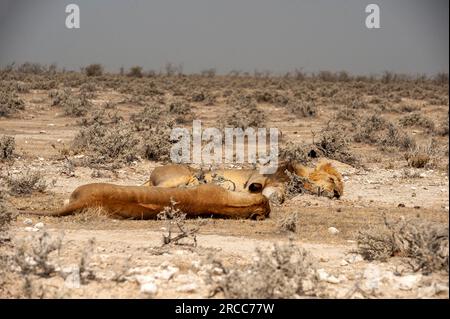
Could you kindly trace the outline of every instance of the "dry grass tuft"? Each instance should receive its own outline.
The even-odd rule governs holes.
[[[299,219],[299,215],[297,212],[293,212],[288,214],[283,214],[277,221],[277,226],[280,231],[285,232],[294,232],[294,234],[297,230],[298,223]]]

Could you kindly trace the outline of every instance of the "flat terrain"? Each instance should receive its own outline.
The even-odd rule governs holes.
[[[256,100],[257,107],[265,116],[264,127],[277,127],[283,132],[282,143],[310,144],[316,142],[322,131],[330,122],[347,128],[348,151],[358,159],[357,163],[345,163],[339,158],[328,158],[344,177],[344,194],[339,200],[301,194],[278,206],[273,204],[270,218],[263,221],[212,219],[186,221],[187,226],[201,225],[197,237],[197,247],[193,247],[188,240],[182,245],[162,245],[162,238],[167,226],[167,221],[144,221],[116,220],[103,216],[86,213],[60,218],[19,215],[12,223],[10,234],[15,247],[46,232],[53,238],[62,237],[60,254],[52,253],[49,259],[68,274],[80,264],[80,258],[89,251],[89,265],[95,277],[79,285],[71,283],[72,276],[33,277],[31,297],[68,298],[86,297],[91,298],[207,298],[210,291],[206,277],[212,258],[220,259],[227,266],[247,265],[254,259],[257,248],[267,249],[275,243],[294,243],[310,252],[322,274],[318,297],[345,298],[448,298],[448,272],[438,271],[427,274],[412,271],[400,256],[383,261],[366,261],[357,252],[357,237],[360,230],[383,225],[384,217],[393,221],[418,219],[449,225],[448,120],[447,135],[436,133],[448,116],[448,86],[425,83],[362,84],[361,90],[354,82],[330,82],[322,81],[298,82],[279,79],[267,80],[247,78],[186,79],[187,83],[177,78],[124,80],[128,88],[152,86],[163,92],[157,95],[123,91],[121,84],[108,86],[107,80],[96,80],[95,96],[89,99],[93,106],[84,116],[68,116],[60,106],[54,106],[48,89],[33,88],[33,83],[44,79],[20,79],[19,83],[32,83],[26,92],[17,91],[17,97],[24,101],[24,109],[8,117],[0,117],[0,134],[15,137],[14,159],[0,162],[7,204],[15,210],[48,210],[61,207],[75,188],[86,183],[105,182],[126,185],[139,185],[145,182],[153,168],[164,163],[141,155],[135,160],[113,167],[106,163],[87,165],[82,162],[89,154],[82,151],[72,151],[72,144],[82,126],[81,119],[104,107],[106,102],[114,104],[113,110],[128,123],[132,114],[138,114],[150,103],[158,101],[165,106],[178,97],[190,103],[193,118],[201,120],[204,127],[214,126],[227,116],[227,109],[231,107],[225,93],[229,89],[237,95],[251,94],[259,90],[295,99],[314,101],[316,109],[314,116],[299,116],[273,100]],[[411,167],[405,156],[409,150],[381,147],[375,142],[357,142],[352,138],[365,116],[375,114],[397,125],[417,142],[416,149],[425,149],[433,143],[433,152],[427,150],[431,160],[423,167]],[[43,192],[34,191],[30,194],[15,194],[8,191],[7,177],[39,171],[47,186]],[[422,125],[400,126],[399,119],[412,112],[402,111],[406,106],[435,124],[433,133]],[[12,273],[1,291],[3,297],[25,297],[24,284]],[[283,217],[294,212],[298,213],[296,232],[284,231],[279,225]],[[190,93],[200,91],[216,97],[210,104],[190,98]],[[338,118],[357,99],[366,105],[356,109],[349,119]],[[403,97],[402,92],[421,90],[422,94]],[[339,230],[337,234],[329,233],[330,226]],[[79,88],[73,83],[72,92],[77,95]],[[32,228],[39,222],[43,223],[43,229]],[[140,103],[133,100],[133,95],[142,98]],[[11,79],[3,75],[3,85]],[[81,77],[82,81],[94,81],[90,78]],[[96,242],[89,248],[89,239]],[[181,124],[189,128],[192,122]]]

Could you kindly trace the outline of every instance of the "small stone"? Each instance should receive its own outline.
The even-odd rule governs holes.
[[[40,222],[38,223],[36,223],[34,227],[38,229],[43,229],[44,227],[44,223]]]
[[[40,133],[38,134],[44,134],[48,133],[44,130],[42,130],[38,132]]]
[[[147,294],[151,296],[155,296],[157,294],[158,290],[158,288],[156,284],[152,282],[148,282],[150,283],[146,283],[142,285],[141,284],[140,291],[143,293]]]
[[[340,232],[337,228],[333,227],[329,227],[328,230],[329,233],[333,235],[335,235],[339,233]]]
[[[322,281],[334,284],[338,284],[340,281],[339,279],[332,275],[330,275],[323,269],[318,269],[317,272],[319,281]]]
[[[400,277],[399,276],[396,280],[398,285],[399,290],[412,290],[418,283],[422,277],[421,273],[417,275],[408,275]]]
[[[23,222],[23,224],[28,225],[32,225],[33,223],[33,222],[30,218],[26,218]]]
[[[57,139],[58,144],[59,143],[62,143],[62,139]]]
[[[349,263],[345,260],[343,260],[340,262],[340,266],[347,266],[348,264]]]
[[[398,207],[405,207],[405,204],[401,203],[400,204],[399,202]]]
[[[177,292],[185,292],[190,293],[195,292],[198,288],[197,284],[193,283],[189,283],[191,284],[186,284],[181,286],[176,289]]]
[[[134,277],[139,284],[143,285],[149,283],[153,283],[155,281],[155,277],[151,275],[135,275]]]
[[[166,268],[168,269],[162,270],[162,271],[155,274],[155,278],[161,279],[164,280],[169,280],[180,270],[176,267],[172,267],[170,266]]]
[[[34,227],[25,227],[24,230],[30,232],[36,232],[40,230]]]

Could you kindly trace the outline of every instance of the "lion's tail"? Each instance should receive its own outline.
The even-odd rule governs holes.
[[[59,217],[66,216],[74,214],[77,210],[84,208],[84,205],[79,203],[72,203],[56,211],[41,211],[23,210],[19,210],[20,215],[21,214],[25,214],[42,216],[46,216]]]

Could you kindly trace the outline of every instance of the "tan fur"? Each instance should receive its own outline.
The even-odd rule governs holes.
[[[215,183],[224,187],[229,190],[254,193],[262,193],[266,196],[270,197],[276,192],[277,201],[282,201],[284,197],[284,183],[288,181],[288,177],[285,172],[287,170],[307,179],[304,187],[311,192],[320,195],[324,195],[331,198],[335,197],[338,198],[343,195],[343,183],[341,174],[328,162],[322,160],[317,164],[315,168],[309,168],[300,164],[291,162],[283,163],[280,165],[276,173],[268,175],[259,174],[257,170],[246,169],[238,170],[240,169],[218,170],[201,174],[201,172],[186,165],[173,164],[156,168],[151,174],[150,179],[145,185],[152,185],[162,187],[175,187],[197,185],[201,182],[197,176],[203,176],[203,182],[210,183]],[[217,182],[219,176],[223,183]]]
[[[269,215],[270,207],[267,199],[260,194],[254,194],[228,191],[216,185],[208,184],[187,188],[175,188],[132,186],[124,186],[102,183],[95,183],[80,186],[71,194],[69,204],[59,210],[52,212],[38,212],[28,211],[24,213],[48,216],[64,216],[73,214],[85,208],[101,207],[111,216],[134,219],[155,219],[158,213],[171,204],[172,199],[177,203],[175,207],[186,213],[188,217],[207,216],[218,216],[230,218],[246,218],[263,219]]]

